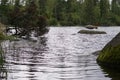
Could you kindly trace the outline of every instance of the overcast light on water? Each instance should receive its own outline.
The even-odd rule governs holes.
[[[80,30],[86,28],[80,27],[50,27],[50,29],[49,33],[44,36],[38,38],[37,42],[27,41],[28,40],[12,41],[13,42],[7,41],[3,42],[2,45],[5,53],[5,59],[6,63],[4,65],[1,69],[1,73],[4,73],[1,77],[0,76],[1,80],[112,80],[116,80],[120,79],[120,74],[116,72],[116,76],[113,71],[110,73],[100,67],[96,62],[96,57],[98,56],[91,54],[94,52],[98,50],[100,50],[120,31],[120,27],[115,28],[113,27],[101,27],[97,29],[100,30],[105,31],[108,33],[106,34],[95,34],[97,35],[82,34],[76,33]]]

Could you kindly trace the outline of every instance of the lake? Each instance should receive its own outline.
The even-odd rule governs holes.
[[[0,79],[3,80],[119,80],[120,78],[120,72],[113,70],[101,68],[96,62],[97,55],[94,55],[93,52],[100,50],[119,32],[120,32],[120,27],[101,27],[97,30],[107,31],[107,34],[96,34],[92,35],[88,34],[78,34],[77,32],[82,29],[86,29],[82,27],[50,27],[50,29],[49,33],[45,35],[38,38],[36,42],[21,39],[20,41],[5,41],[2,43],[2,47],[4,51],[5,63],[1,66],[0,67]]]

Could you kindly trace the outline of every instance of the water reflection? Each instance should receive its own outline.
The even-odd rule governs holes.
[[[4,80],[2,79],[7,80],[7,69],[6,71],[5,67],[4,54],[2,50],[1,43],[0,46],[0,79]]]
[[[28,41],[27,40],[13,41],[14,42],[7,41],[2,44],[2,45],[4,49],[6,60],[6,65],[10,67],[8,68],[11,74],[7,77],[10,77],[10,79],[12,78],[14,80],[15,78],[15,80],[20,78],[24,78],[22,80],[29,78],[30,79],[35,79],[36,75],[35,77],[34,72],[38,72],[37,67],[38,66],[45,65],[44,60],[44,55],[48,48],[46,43],[47,39],[46,37],[41,37],[37,38],[40,39],[36,42]],[[19,76],[21,75],[22,77]],[[7,44],[9,45],[6,45]],[[17,74],[14,74],[15,73]]]
[[[120,78],[120,70],[112,69],[104,67],[101,67],[101,68],[105,74],[105,77],[108,77],[112,79],[110,80],[119,80]]]
[[[82,28],[76,27],[71,28],[57,27],[51,27],[49,33],[46,35],[42,37],[39,37],[36,42],[28,41],[29,40],[12,41],[14,42],[7,41],[2,44],[5,54],[6,61],[5,65],[6,65],[5,69],[7,69],[8,73],[8,80],[110,80],[110,78],[109,77],[105,77],[105,75],[101,70],[101,68],[97,65],[96,60],[96,56],[92,55],[92,52],[102,49],[107,42],[118,33],[111,33],[114,29],[112,28],[110,34],[100,35],[91,35],[77,34],[76,32]],[[74,34],[76,35],[71,35]]]

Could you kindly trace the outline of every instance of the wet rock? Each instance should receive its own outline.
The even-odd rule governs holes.
[[[101,50],[97,51],[96,50],[93,54],[92,52],[93,55],[98,56],[101,51]]]
[[[29,40],[33,42],[37,42],[38,41],[37,37],[30,37]]]
[[[84,28],[91,29],[98,29],[98,27],[96,26],[90,25],[88,25]]]
[[[120,33],[110,41],[102,50],[99,55],[97,59],[97,61],[100,65],[105,66],[111,68],[115,68],[119,69],[120,67]]]
[[[106,32],[105,31],[101,31],[89,30],[81,30],[77,33],[86,34],[106,34]]]

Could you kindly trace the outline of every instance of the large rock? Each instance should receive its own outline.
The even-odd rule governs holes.
[[[106,32],[105,31],[101,31],[89,30],[81,30],[77,33],[86,34],[106,34]]]
[[[118,68],[119,70],[120,66],[120,33],[110,41],[103,49],[100,53],[97,59],[97,62],[101,65],[106,66],[112,68]]]

